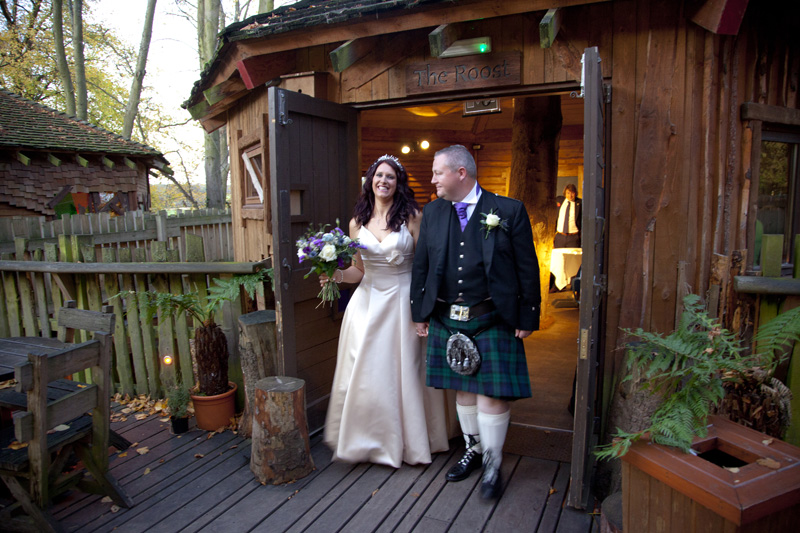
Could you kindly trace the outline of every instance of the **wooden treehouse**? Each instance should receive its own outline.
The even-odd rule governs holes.
[[[577,307],[551,311],[561,334],[535,333],[527,345],[535,395],[532,403],[516,402],[508,444],[517,453],[571,461],[570,505],[584,506],[591,464],[590,443],[608,420],[616,380],[622,373],[621,327],[666,332],[674,327],[684,293],[702,294],[710,310],[735,330],[753,328],[760,299],[735,292],[733,277],[762,275],[760,245],[778,234],[781,242],[770,247],[784,266],[769,274],[778,277],[796,267],[796,235],[800,229],[798,152],[800,144],[798,9],[742,0],[608,0],[407,1],[333,0],[302,2],[231,25],[220,34],[218,50],[184,105],[209,133],[225,125],[231,154],[233,236],[236,261],[273,259],[279,340],[278,365],[282,373],[306,379],[308,419],[313,431],[323,424],[334,367],[341,309],[316,308],[317,283],[298,262],[293,243],[309,225],[349,220],[362,175],[375,158],[386,153],[397,155],[409,171],[419,202],[429,201],[432,153],[450,144],[465,144],[478,161],[479,181],[486,190],[522,198],[539,230],[535,239],[540,262],[550,257],[554,199],[568,183],[575,183],[583,200],[582,292]],[[792,305],[794,288],[778,293],[779,305]],[[574,417],[565,411],[572,390],[577,390]]]

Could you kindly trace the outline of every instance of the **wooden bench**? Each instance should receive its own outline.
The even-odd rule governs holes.
[[[51,353],[28,353],[28,362],[15,366],[16,393],[26,394],[27,410],[14,412],[14,427],[5,429],[0,436],[0,477],[18,503],[0,511],[0,524],[7,530],[61,531],[60,526],[46,510],[51,498],[75,486],[87,492],[109,495],[119,506],[130,507],[133,503],[108,472],[111,349],[114,314],[107,312],[84,311],[68,307],[60,310],[58,321],[60,326],[94,332],[94,339]],[[70,382],[61,378],[87,369],[91,370],[91,384]],[[84,471],[69,468],[74,453],[92,477],[87,479]],[[16,450],[8,447],[14,441],[28,445]],[[27,516],[14,515],[21,508]]]

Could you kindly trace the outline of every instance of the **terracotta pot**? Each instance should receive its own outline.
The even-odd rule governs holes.
[[[222,394],[213,396],[200,396],[190,395],[193,401],[197,427],[204,430],[213,431],[231,425],[231,419],[235,414],[235,404],[237,385],[233,382],[229,382],[231,389]]]
[[[188,431],[189,419],[188,417],[181,417],[177,418],[173,417],[170,417],[171,422],[172,434],[180,434],[184,433]]]

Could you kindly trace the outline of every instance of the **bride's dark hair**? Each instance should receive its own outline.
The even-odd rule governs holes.
[[[388,215],[388,227],[393,231],[399,231],[403,223],[408,222],[412,215],[419,211],[419,205],[415,199],[413,190],[409,186],[407,174],[403,166],[395,156],[385,155],[379,158],[371,165],[366,174],[364,183],[354,209],[354,219],[361,226],[365,226],[371,218],[375,205],[375,198],[372,186],[374,175],[379,165],[385,163],[392,167],[397,177],[396,189],[393,199],[393,203]]]

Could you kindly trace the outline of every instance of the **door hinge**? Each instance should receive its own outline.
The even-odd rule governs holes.
[[[611,96],[612,92],[611,85],[609,84],[605,84],[604,86],[603,84],[604,99],[606,104],[610,104],[611,102]]]
[[[279,102],[279,114],[278,123],[283,126],[288,126],[286,125],[292,124],[293,120],[288,118],[288,114],[286,109],[287,105],[285,92],[282,91],[278,93],[280,97]]]

